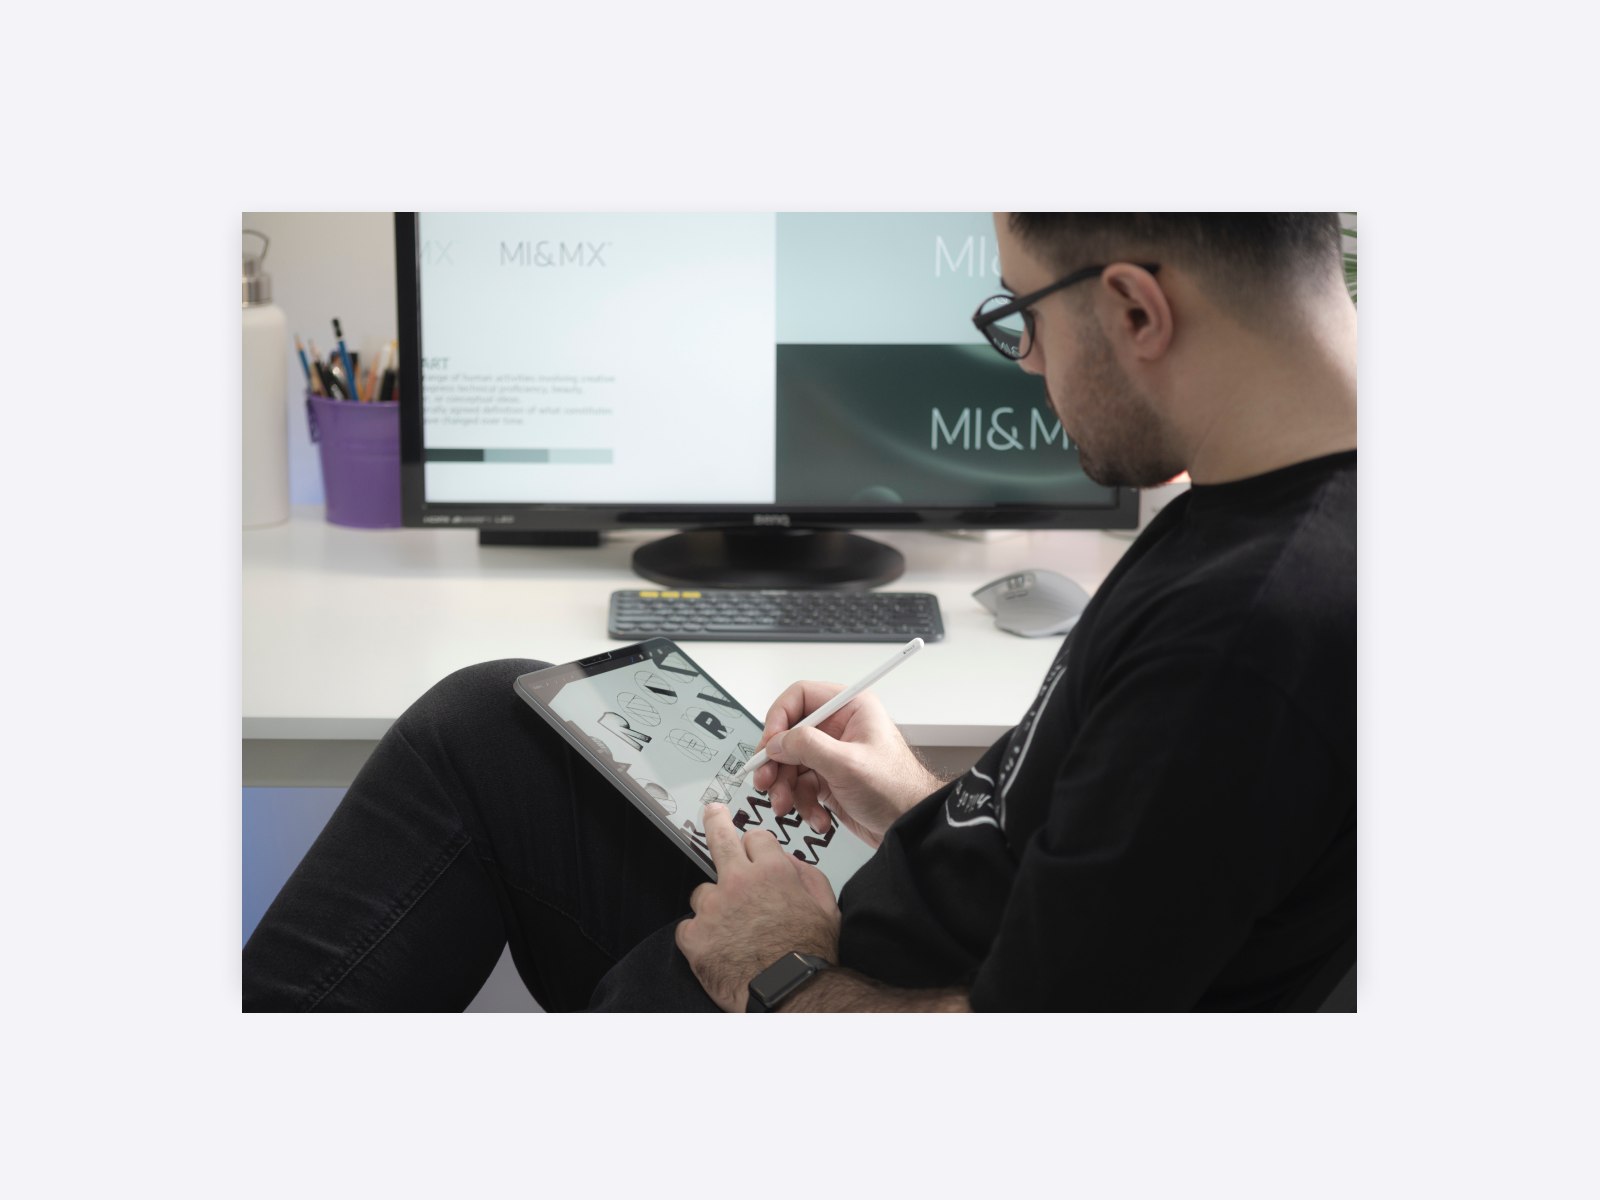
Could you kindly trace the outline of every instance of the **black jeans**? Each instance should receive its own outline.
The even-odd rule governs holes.
[[[716,1011],[672,939],[676,923],[688,914],[688,895],[706,876],[513,692],[515,677],[548,664],[506,659],[457,671],[413,704],[383,738],[317,840],[265,914],[243,951],[244,1010],[459,1011],[473,1000],[508,942],[515,965],[532,995],[547,1010]]]

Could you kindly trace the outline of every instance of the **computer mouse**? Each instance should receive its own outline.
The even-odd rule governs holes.
[[[975,591],[972,596],[994,615],[997,628],[1025,637],[1039,637],[1063,634],[1070,631],[1078,621],[1090,598],[1086,591],[1072,580],[1050,570],[1033,569],[1002,577]]]

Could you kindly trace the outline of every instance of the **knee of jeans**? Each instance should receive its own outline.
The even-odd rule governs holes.
[[[455,671],[438,682],[408,708],[396,724],[403,726],[419,720],[436,729],[441,724],[461,721],[480,726],[485,722],[503,718],[507,711],[514,711],[524,703],[514,692],[514,681],[522,675],[543,669],[551,664],[539,660],[510,658],[480,663]]]

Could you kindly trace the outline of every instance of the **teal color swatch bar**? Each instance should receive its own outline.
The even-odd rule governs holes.
[[[431,462],[460,462],[612,465],[613,461],[613,449],[565,448],[428,448],[425,452],[425,460]]]

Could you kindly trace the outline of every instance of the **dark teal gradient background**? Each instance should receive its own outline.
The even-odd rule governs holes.
[[[1060,504],[1113,506],[1113,493],[1083,475],[1075,448],[1064,449],[1061,433],[1047,446],[1030,413],[1037,411],[1046,430],[1058,427],[1040,379],[1004,360],[986,345],[781,344],[777,346],[776,500],[779,505],[907,505]],[[963,409],[982,409],[983,447],[972,446],[964,449],[959,435],[951,447],[941,435],[937,451],[931,448],[932,410],[939,407],[946,427],[955,427]],[[1013,411],[994,421],[994,411],[1008,405]],[[1022,447],[999,450],[1014,440]]]

